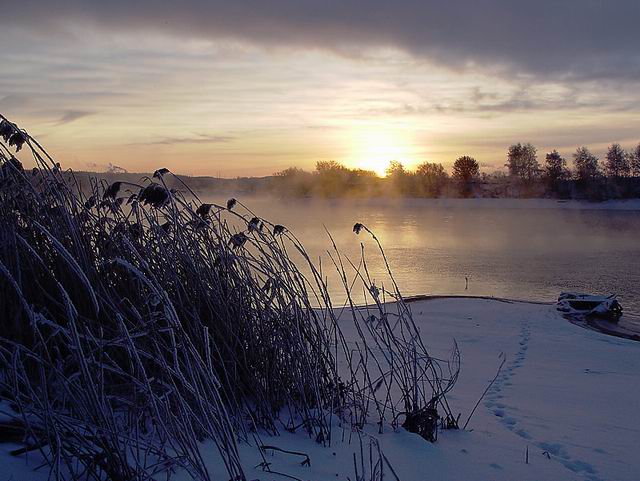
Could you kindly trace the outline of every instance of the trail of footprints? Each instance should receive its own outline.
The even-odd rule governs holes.
[[[518,408],[507,405],[502,401],[504,397],[502,391],[511,387],[513,379],[518,370],[525,362],[531,336],[531,330],[528,322],[524,322],[521,329],[519,343],[519,348],[513,360],[507,363],[488,392],[484,404],[499,420],[505,427],[538,448],[550,457],[554,457],[563,464],[566,468],[590,481],[603,481],[597,474],[597,472],[593,466],[583,461],[571,458],[566,449],[562,444],[551,443],[534,440],[526,430],[519,426],[520,420],[517,414]]]

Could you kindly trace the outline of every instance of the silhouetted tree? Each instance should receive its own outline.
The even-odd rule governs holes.
[[[312,174],[296,167],[290,167],[281,171],[274,173],[273,185],[274,193],[281,196],[288,196],[303,197],[307,196],[311,193],[313,185],[313,178]]]
[[[537,152],[535,147],[529,143],[519,143],[510,146],[508,150],[508,161],[506,165],[508,167],[510,175],[526,183],[530,183],[538,177],[540,173],[540,167],[537,158]]]
[[[554,149],[554,150],[546,154],[545,160],[544,175],[548,186],[551,191],[556,193],[560,191],[560,186],[562,182],[569,179],[570,174],[568,170],[566,160],[562,157],[558,151]]]
[[[419,188],[421,194],[428,197],[439,197],[448,180],[448,175],[441,164],[425,162],[416,167],[416,178]]]
[[[320,161],[316,162],[316,170],[318,173],[335,172],[342,172],[347,169],[345,166],[333,160],[328,161]]]
[[[577,185],[578,190],[587,198],[594,201],[603,200],[606,196],[606,187],[602,181],[602,176],[597,157],[586,147],[579,147],[573,155]]]
[[[640,177],[640,142],[636,147],[631,154],[631,162],[630,160],[631,168],[631,172],[634,177]]]
[[[389,164],[385,170],[386,175],[389,177],[402,175],[406,173],[405,166],[400,162],[395,160],[391,160]]]
[[[599,170],[598,159],[587,147],[583,146],[584,147],[579,147],[573,155],[576,179],[581,182],[587,182],[593,180],[599,176],[600,172]]]
[[[453,178],[458,181],[461,194],[467,197],[471,192],[471,187],[474,181],[478,179],[479,175],[479,164],[475,159],[469,156],[462,156],[455,161],[453,167]]]
[[[349,169],[349,176],[347,184],[347,194],[351,196],[374,196],[380,194],[380,186],[382,179],[373,171],[361,169]]]
[[[316,173],[318,180],[318,188],[321,195],[329,197],[334,197],[344,195],[345,191],[346,193],[349,174],[349,169],[335,161],[318,161],[316,164]]]
[[[376,196],[382,193],[381,184],[383,180],[375,172],[362,169],[350,169],[336,161],[321,161],[316,163],[316,169],[313,174],[296,167],[291,167],[275,173],[271,182],[271,189],[275,194],[285,196],[300,196],[317,195],[330,197],[365,196]]]
[[[620,144],[614,143],[609,148],[606,155],[605,170],[608,177],[615,179],[619,179],[628,176],[630,173],[630,168],[629,157]]]
[[[408,194],[412,193],[411,178],[412,177],[411,173],[407,171],[401,162],[395,160],[391,161],[386,169],[387,178],[396,193],[403,194]]]

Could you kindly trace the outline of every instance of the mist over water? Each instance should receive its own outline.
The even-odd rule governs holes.
[[[344,301],[344,290],[326,252],[332,246],[323,226],[331,233],[342,253],[357,264],[360,257],[360,243],[364,242],[368,268],[377,285],[387,282],[384,263],[369,235],[364,232],[357,236],[351,231],[355,221],[366,224],[380,239],[403,295],[479,295],[553,302],[561,291],[578,291],[596,294],[617,293],[625,310],[624,322],[636,322],[640,311],[640,241],[640,210],[611,210],[595,204],[563,203],[551,200],[461,199],[432,200],[422,199],[325,200],[258,198],[241,199],[258,215],[291,229],[315,259],[321,258],[324,272],[327,276],[334,305]],[[355,292],[355,300],[362,301],[362,292]]]

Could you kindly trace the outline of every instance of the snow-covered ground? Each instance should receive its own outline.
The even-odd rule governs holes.
[[[462,371],[456,388],[449,398],[455,410],[462,413],[462,423],[495,374],[504,355],[506,360],[499,376],[479,406],[466,431],[442,431],[437,443],[431,444],[416,435],[400,430],[379,435],[372,427],[369,432],[376,438],[400,480],[477,481],[523,481],[594,480],[636,481],[640,475],[640,457],[637,452],[640,439],[640,343],[612,337],[571,324],[558,315],[553,306],[482,299],[451,298],[418,301],[410,304],[426,345],[435,356],[445,356],[455,337],[462,353]],[[336,428],[332,446],[323,448],[302,434],[290,434],[262,439],[263,443],[309,454],[311,466],[301,466],[302,457],[276,452],[267,455],[272,470],[311,481],[354,479],[354,451],[359,459],[361,446],[355,435]],[[30,470],[36,462],[35,455],[28,464],[24,458],[13,458],[6,453],[15,446],[2,445],[1,479],[46,479],[46,469],[37,477]],[[256,467],[262,460],[256,448],[243,445],[241,451],[248,479],[261,481],[287,479]],[[212,445],[204,445],[203,452],[216,479],[226,480]],[[366,440],[362,448],[367,458],[369,446]],[[395,479],[387,469],[385,479]]]
[[[636,480],[640,469],[637,447],[640,436],[640,420],[637,415],[640,393],[640,343],[608,336],[570,324],[558,314],[553,306],[474,299],[444,299],[419,302],[413,305],[413,312],[420,321],[423,337],[434,349],[455,336],[462,352],[462,370],[458,386],[450,400],[463,414],[469,411],[499,365],[498,355],[503,352],[507,357],[503,370],[468,426],[473,432],[445,433],[439,446],[452,460],[450,472],[437,479],[502,479],[506,480],[545,479]],[[529,465],[525,464],[525,452],[529,446]]]

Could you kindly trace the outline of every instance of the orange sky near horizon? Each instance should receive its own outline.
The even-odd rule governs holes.
[[[474,155],[486,171],[503,169],[509,144],[529,141],[538,147],[541,160],[545,152],[555,148],[568,157],[579,145],[587,145],[601,155],[612,141],[630,148],[639,142],[640,112],[622,105],[635,99],[633,91],[600,91],[589,86],[506,75],[476,68],[452,69],[393,48],[374,49],[356,57],[312,48],[275,48],[240,42],[189,39],[181,42],[170,36],[129,34],[110,37],[83,31],[46,47],[25,37],[23,55],[0,54],[5,68],[0,80],[0,112],[36,137],[62,165],[78,170],[105,171],[111,163],[133,172],[149,172],[164,166],[179,174],[231,177],[268,175],[293,165],[311,171],[318,160],[335,160],[348,166],[372,170],[382,175],[389,161],[398,160],[410,169],[425,161],[442,163],[448,169],[459,155]],[[27,34],[19,31],[8,32],[18,39]]]

